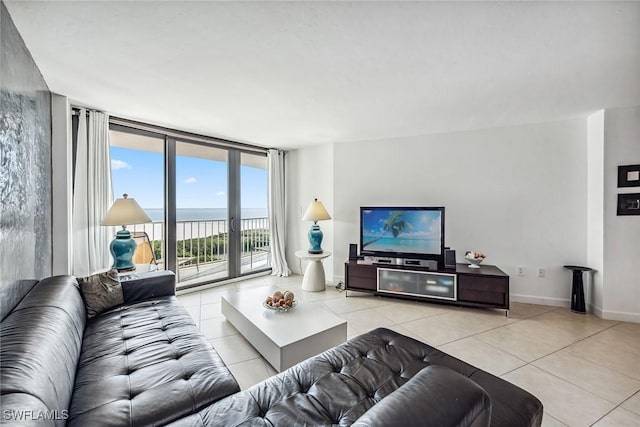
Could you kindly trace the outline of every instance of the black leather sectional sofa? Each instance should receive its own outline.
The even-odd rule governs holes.
[[[25,425],[117,426],[162,425],[188,415],[224,397],[239,391],[239,386],[217,353],[200,333],[187,312],[175,298],[175,276],[168,272],[154,275],[151,279],[122,282],[124,305],[87,320],[84,303],[75,278],[68,276],[51,277],[36,283],[14,308],[3,314],[0,339],[0,388],[2,396],[2,416],[4,422]]]
[[[58,276],[39,281],[25,281],[1,288],[0,382],[2,423],[7,425],[138,426],[158,425],[201,426],[275,425],[440,426],[539,426],[542,419],[542,406],[539,400],[522,389],[415,340],[382,328],[369,332],[303,362],[242,392],[235,380],[216,352],[200,333],[188,314],[174,296],[175,278],[171,273],[159,273],[148,279],[122,282],[125,304],[88,320],[78,286],[73,276]]]

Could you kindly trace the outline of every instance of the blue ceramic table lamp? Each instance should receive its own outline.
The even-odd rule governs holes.
[[[126,229],[126,225],[147,223],[151,222],[149,217],[134,199],[128,198],[128,194],[124,194],[122,198],[118,198],[113,204],[102,221],[101,225],[106,226],[122,226],[122,230],[118,231],[114,239],[110,245],[110,251],[114,261],[112,268],[116,269],[120,272],[135,270],[135,265],[132,259],[137,245],[134,239],[131,238],[131,233]]]
[[[329,220],[331,218],[327,211],[321,202],[317,198],[312,201],[301,220],[306,221],[312,221],[314,222],[308,234],[310,246],[308,252],[311,254],[319,254],[323,253],[321,246],[323,238],[323,234],[317,222],[323,220]]]

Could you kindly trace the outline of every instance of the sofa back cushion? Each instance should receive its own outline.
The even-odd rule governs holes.
[[[39,281],[2,322],[0,328],[0,390],[2,397],[2,415],[5,420],[20,417],[38,417],[53,418],[56,425],[64,425],[72,393],[86,319],[85,308],[75,279],[71,276],[56,276]]]

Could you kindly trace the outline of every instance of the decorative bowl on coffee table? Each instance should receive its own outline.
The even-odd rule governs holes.
[[[263,306],[268,309],[275,311],[279,311],[284,312],[288,311],[297,305],[297,301],[292,301],[291,305],[289,306],[275,306],[267,304],[266,302],[267,301],[263,302]]]
[[[263,307],[276,311],[287,311],[292,308],[297,304],[294,298],[294,293],[287,290],[283,291],[277,290],[271,295],[267,296],[263,302]]]

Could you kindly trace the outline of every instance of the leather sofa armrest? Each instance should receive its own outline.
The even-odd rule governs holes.
[[[155,271],[136,274],[129,278],[121,279],[122,290],[125,304],[130,304],[151,299],[167,296],[171,296],[175,295],[175,289],[176,283],[175,274],[170,271]]]
[[[438,365],[432,365],[423,369],[406,383],[380,401],[359,418],[352,425],[358,427],[395,426],[471,426],[475,427],[489,426],[491,418],[491,403],[488,394],[478,385],[464,376],[444,366]]]

